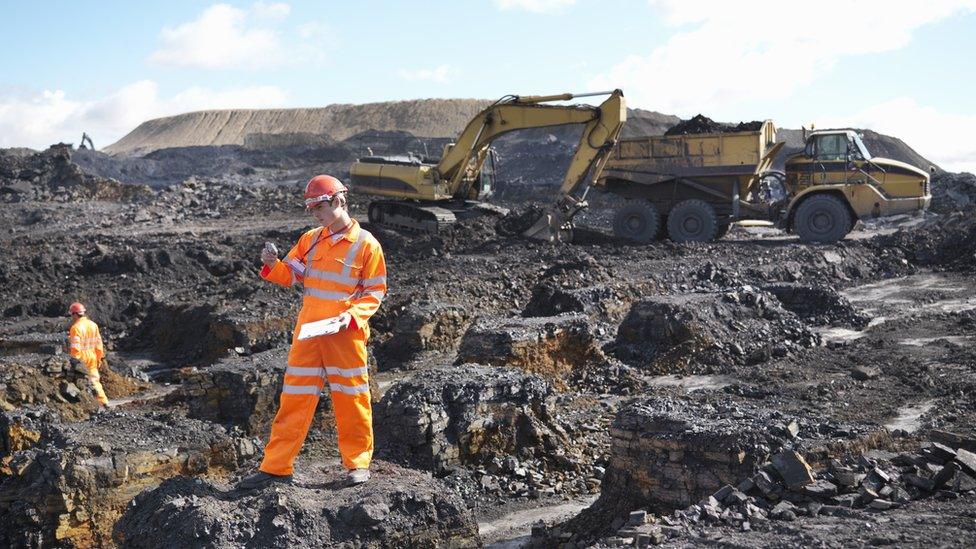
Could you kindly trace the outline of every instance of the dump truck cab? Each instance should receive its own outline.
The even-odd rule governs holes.
[[[781,223],[782,227],[797,233],[804,241],[831,242],[844,238],[858,220],[862,220],[924,210],[931,203],[930,178],[927,172],[903,162],[873,156],[857,132],[849,129],[815,131],[806,136],[804,150],[786,159],[785,184],[791,199]]]

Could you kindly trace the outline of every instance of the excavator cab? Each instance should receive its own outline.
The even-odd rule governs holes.
[[[489,152],[481,168],[477,185],[477,194],[480,199],[485,199],[489,198],[494,194],[495,184],[495,170],[496,154],[493,149],[489,149]]]

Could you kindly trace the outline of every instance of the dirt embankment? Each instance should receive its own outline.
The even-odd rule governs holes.
[[[376,103],[360,105],[332,105],[321,108],[201,111],[146,121],[115,143],[105,147],[104,152],[112,154],[145,154],[159,149],[175,147],[227,145],[244,145],[249,136],[254,134],[303,133],[324,135],[338,141],[367,130],[404,130],[418,136],[430,137],[454,135],[479,111],[488,104],[487,100],[465,99],[425,99],[421,100]]]

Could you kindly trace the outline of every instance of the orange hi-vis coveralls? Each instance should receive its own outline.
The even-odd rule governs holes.
[[[260,470],[273,475],[292,475],[294,462],[309,429],[324,383],[328,380],[336,421],[339,451],[346,469],[369,468],[373,451],[373,436],[370,397],[368,382],[366,344],[369,334],[368,320],[378,308],[387,291],[385,261],[381,247],[375,237],[353,220],[346,230],[331,235],[323,228],[313,229],[303,234],[284,259],[271,267],[263,266],[261,277],[278,285],[289,286],[300,283],[304,285],[304,297],[294,333],[277,414],[274,420]],[[302,324],[337,316],[345,312],[351,315],[351,325],[337,333],[299,341],[297,335]]]
[[[99,362],[104,358],[105,354],[104,348],[98,325],[86,317],[82,316],[73,323],[69,330],[69,355],[84,363],[88,370],[88,378],[96,394],[97,400],[103,405],[107,405],[108,401],[100,381],[100,375],[98,369]]]

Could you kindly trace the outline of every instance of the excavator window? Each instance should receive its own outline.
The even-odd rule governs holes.
[[[484,197],[491,196],[494,185],[495,173],[495,154],[494,150],[490,150],[482,165],[478,183],[479,187],[479,195]]]

